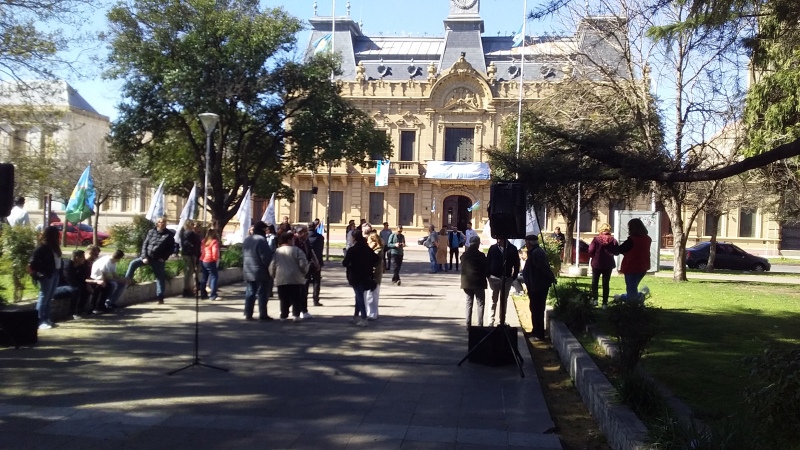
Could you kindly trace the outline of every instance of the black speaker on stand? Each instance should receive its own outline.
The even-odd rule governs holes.
[[[0,218],[8,217],[14,205],[14,167],[12,164],[4,163],[0,163]]]
[[[523,361],[518,349],[518,328],[508,326],[505,322],[507,307],[507,297],[500,299],[499,323],[495,328],[469,327],[469,350],[467,355],[458,363],[459,367],[467,358],[472,362],[492,366],[497,366],[516,363],[520,376],[524,378]],[[517,239],[525,237],[526,200],[524,186],[519,183],[498,183],[492,184],[490,192],[489,217],[492,237],[496,239]],[[505,292],[506,276],[502,280],[500,293]],[[503,274],[506,270],[506,255],[504,252],[503,263]]]

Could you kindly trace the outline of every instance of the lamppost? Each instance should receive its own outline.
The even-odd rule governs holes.
[[[207,134],[206,145],[205,171],[204,190],[204,199],[203,204],[204,208],[203,219],[204,224],[208,225],[207,218],[207,211],[209,174],[210,168],[209,170],[211,147],[211,138],[214,130],[219,120],[219,115],[212,113],[200,113],[198,116]]]

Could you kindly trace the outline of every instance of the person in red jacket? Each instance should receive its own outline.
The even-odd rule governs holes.
[[[626,286],[627,300],[638,300],[640,297],[638,290],[638,285],[650,268],[650,249],[652,241],[644,224],[639,218],[633,218],[628,223],[628,238],[618,248],[618,254],[624,255],[618,271],[624,275]]]
[[[611,235],[611,226],[607,223],[602,223],[599,228],[599,234],[591,241],[588,252],[591,259],[592,277],[591,291],[594,305],[597,305],[598,297],[598,283],[602,274],[603,292],[603,297],[602,304],[604,308],[607,306],[609,294],[609,282],[611,274],[616,265],[614,258],[614,254],[619,244],[617,240]]]

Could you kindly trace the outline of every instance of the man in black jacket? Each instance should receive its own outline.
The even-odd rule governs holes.
[[[69,299],[70,305],[70,312],[75,320],[80,319],[85,311],[86,305],[90,292],[87,281],[90,277],[90,268],[86,262],[84,250],[73,250],[71,260],[65,260],[61,271],[59,285],[56,289],[53,298],[57,299],[61,298],[65,298]]]
[[[310,258],[309,270],[306,276],[306,291],[310,290],[308,285],[312,285],[313,306],[323,306],[320,302],[321,270],[324,265],[323,260],[324,236],[318,233],[316,228],[316,224],[312,222],[308,225],[309,232],[307,241],[318,264],[316,267]]]
[[[198,262],[201,251],[201,238],[194,229],[195,225],[194,220],[188,219],[185,223],[183,228],[179,232],[180,251],[184,262],[184,285],[182,293],[183,297],[194,297],[196,286],[196,278]],[[205,296],[205,291],[200,293]]]
[[[480,249],[480,238],[477,235],[470,237],[469,246],[463,254],[461,258],[462,269],[461,278],[461,287],[464,291],[466,295],[466,323],[467,327],[471,326],[472,318],[473,300],[477,301],[477,308],[478,326],[483,326],[484,322],[485,300],[485,290],[487,286],[488,266],[486,255]]]
[[[136,269],[144,265],[149,265],[153,271],[156,278],[156,294],[159,304],[163,304],[166,278],[165,269],[165,261],[173,254],[175,243],[173,233],[166,227],[167,223],[167,219],[163,217],[157,220],[155,229],[149,230],[142,246],[140,256],[132,261],[128,267],[125,277],[130,282]]]
[[[506,239],[502,238],[498,238],[496,243],[490,247],[487,255],[489,267],[489,285],[492,290],[491,321],[490,327],[495,325],[496,311],[498,300],[502,300],[504,305],[508,297],[513,280],[517,278],[520,268],[520,260],[517,248]],[[502,311],[500,319],[500,323],[505,322],[505,310]]]
[[[546,301],[549,289],[552,284],[556,284],[556,279],[548,261],[546,252],[539,246],[538,237],[534,234],[526,236],[526,246],[528,254],[525,266],[523,270],[523,277],[528,288],[529,306],[532,315],[533,333],[535,339],[542,340],[545,338],[544,331],[544,318],[546,305]]]

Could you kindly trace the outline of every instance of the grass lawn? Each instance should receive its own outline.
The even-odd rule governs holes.
[[[761,354],[765,342],[800,343],[800,290],[794,285],[712,280],[693,280],[683,283],[674,283],[671,279],[646,276],[642,283],[650,288],[652,305],[659,307],[662,330],[643,359],[644,366],[649,373],[662,382],[694,409],[700,418],[713,422],[739,407],[743,389],[749,383],[748,368],[742,364],[742,357]],[[611,278],[611,294],[624,292],[624,280],[620,275]],[[608,329],[604,322],[604,310],[598,310],[600,328]],[[592,279],[583,276],[577,280],[588,289]]]
[[[7,304],[11,304],[13,299],[13,291],[14,293],[12,278],[10,275],[0,274],[0,294]],[[23,292],[23,299],[35,299],[38,295],[38,287],[34,286],[30,277],[25,277],[25,289]]]

